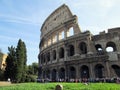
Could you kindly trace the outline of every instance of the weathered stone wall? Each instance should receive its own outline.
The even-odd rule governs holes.
[[[91,31],[81,32],[81,31],[77,22],[77,16],[73,15],[69,9],[67,5],[62,5],[62,6],[55,10],[45,21],[41,29],[41,35],[40,48],[40,52],[38,56],[39,60],[39,65],[42,66],[42,70],[39,74],[39,78],[49,79],[53,81],[73,80],[77,79],[90,78],[90,79],[94,78],[105,78],[120,77],[120,32],[119,28],[115,28],[111,29],[108,30],[108,33],[104,32],[102,32],[98,35],[94,35],[94,36],[89,32]],[[114,49],[111,51],[107,51],[108,47]],[[73,33],[74,34],[70,35],[72,31]]]

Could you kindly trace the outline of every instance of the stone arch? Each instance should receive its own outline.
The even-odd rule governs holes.
[[[81,54],[86,54],[87,52],[87,46],[85,42],[81,42],[79,45],[79,47]]]
[[[62,32],[59,32],[59,40],[64,39],[65,35],[64,37],[64,31],[60,31]]]
[[[46,78],[50,79],[50,70],[48,68],[46,71]]]
[[[80,71],[81,77],[82,78],[89,78],[89,70],[88,66],[84,65],[83,65],[80,70],[81,72]]]
[[[75,67],[71,66],[69,69],[69,78],[71,79],[75,79],[76,77],[76,71]]]
[[[107,43],[106,46],[106,51],[109,52],[113,52],[117,50],[116,48],[116,44],[113,42],[111,41]]]
[[[68,48],[68,56],[73,56],[75,52],[74,51],[74,46],[73,45],[69,45]]]
[[[104,66],[101,64],[97,64],[95,67],[95,77],[98,78],[103,78],[104,76]]]
[[[120,76],[120,66],[116,65],[112,65],[111,67],[112,67],[115,73],[119,78]]]
[[[47,55],[47,62],[51,61],[50,60],[50,52],[48,52]]]
[[[53,50],[53,60],[56,60],[56,50]]]
[[[52,81],[56,81],[57,76],[57,72],[56,69],[53,69],[52,72]]]
[[[74,35],[74,31],[73,27],[70,27],[68,31],[67,29],[67,37],[73,36]]]
[[[43,52],[40,56],[41,62],[42,65],[44,61],[43,58]]]
[[[58,42],[57,41],[57,35],[53,35],[52,39],[52,43]]]
[[[65,69],[63,67],[59,69],[59,78],[61,79],[65,79]]]
[[[52,45],[51,44],[51,39],[52,38],[48,39],[48,46]]]
[[[64,48],[62,46],[59,50],[59,58],[64,58]]]
[[[103,51],[102,45],[98,44],[96,44],[95,47],[98,52],[101,51]]]
[[[44,52],[42,59],[43,58],[42,62],[45,63],[46,61],[46,57],[45,59],[46,55]]]
[[[43,73],[43,77],[45,80],[46,73],[44,69]]]

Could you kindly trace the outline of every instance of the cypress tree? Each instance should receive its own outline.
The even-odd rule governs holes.
[[[24,79],[25,75],[24,75],[26,71],[25,72],[26,68],[25,70],[27,58],[26,53],[26,47],[24,42],[20,39],[19,38],[18,44],[16,50],[17,66],[16,72],[17,70],[16,77],[16,81],[19,82],[24,82],[24,80],[25,78]]]
[[[12,46],[10,47],[8,47],[8,52],[9,50],[8,55],[6,61],[6,65],[7,65],[5,70],[5,74],[4,72],[5,76],[5,80],[6,79],[10,78],[13,82],[15,80],[16,72],[16,48]]]

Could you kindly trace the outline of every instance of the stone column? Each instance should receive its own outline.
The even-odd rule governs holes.
[[[50,80],[52,80],[52,71],[50,69]]]
[[[88,48],[87,53],[89,54],[93,54],[92,50],[93,48],[91,44],[90,37],[91,39],[91,37],[90,34],[87,38],[87,50]]]
[[[80,77],[80,75],[78,74],[80,74],[79,70],[79,66],[77,65],[76,65],[76,79],[79,79]]]
[[[51,64],[53,59],[52,50],[50,50],[50,51],[50,62]]]
[[[77,34],[81,32],[81,31],[77,23],[76,22],[73,26],[74,32],[74,34]]]
[[[67,45],[64,45],[64,56],[65,54],[64,58],[65,60],[63,61],[67,61],[68,57],[68,49]]]
[[[57,32],[57,43],[59,40],[59,32]]]
[[[56,53],[56,59],[58,63],[59,60],[59,48],[57,46]]]
[[[93,64],[91,62],[89,66],[89,72],[90,70],[89,74],[90,72],[90,78],[95,78],[95,74]]]
[[[64,27],[64,39],[68,38],[67,37],[67,28]]]
[[[106,74],[109,79],[110,77],[110,70],[109,65],[107,60],[105,64],[106,68]]]
[[[68,80],[69,78],[69,68],[66,64],[65,69],[65,79]]]
[[[78,56],[79,54],[79,49],[77,45],[77,41],[75,39],[75,45],[74,46],[75,50],[75,54],[73,55]]]
[[[56,70],[56,79],[58,82],[59,78],[59,67],[57,67]]]

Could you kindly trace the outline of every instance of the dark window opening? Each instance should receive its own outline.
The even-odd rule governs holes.
[[[68,56],[73,56],[74,54],[74,46],[73,45],[69,45],[68,48],[69,48],[68,51]]]
[[[99,64],[95,66],[95,77],[98,78],[103,78],[104,76],[103,75],[103,71],[104,67],[100,64]]]
[[[53,50],[53,60],[56,60],[56,50]]]
[[[82,42],[81,44],[80,42],[80,50],[81,54],[86,54],[87,52],[87,47],[86,43]]]
[[[65,69],[63,68],[61,68],[59,72],[59,78],[61,79],[65,79]]]
[[[81,78],[89,78],[89,71],[88,67],[84,65],[84,66],[81,67]]]
[[[52,81],[56,81],[56,69],[53,69],[52,72]]]
[[[70,67],[70,79],[75,79],[76,77],[76,71],[74,67]]]
[[[117,65],[112,65],[112,67],[114,70],[114,71],[119,78],[120,76],[120,67]]]
[[[64,58],[64,50],[65,49],[61,48],[59,50],[59,58]]]
[[[48,52],[47,56],[47,60],[49,63],[50,59],[50,52]]]
[[[100,44],[96,44],[98,45],[95,45],[95,47],[98,52],[103,50],[101,45]]]

